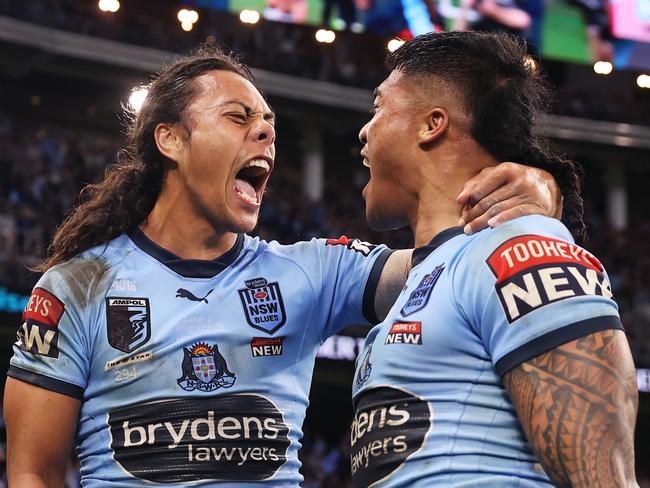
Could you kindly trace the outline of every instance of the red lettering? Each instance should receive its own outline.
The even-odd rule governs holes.
[[[497,282],[501,282],[506,279],[529,268],[541,265],[568,263],[579,264],[599,272],[603,271],[602,265],[592,254],[577,246],[568,242],[548,237],[533,235],[527,235],[509,239],[499,246],[489,257],[486,261],[492,271],[497,278]]]
[[[38,287],[33,292],[23,313],[23,321],[30,319],[42,324],[48,325],[52,327],[57,326],[64,312],[64,304],[58,298],[48,291],[42,288]]]

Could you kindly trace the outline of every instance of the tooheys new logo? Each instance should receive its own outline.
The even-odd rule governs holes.
[[[208,480],[257,481],[271,477],[286,461],[286,454],[289,445],[288,428],[281,413],[273,403],[261,396],[249,394],[220,395],[213,398],[193,398],[155,402],[138,405],[110,412],[108,418],[112,438],[111,447],[114,453],[114,459],[130,474],[141,479],[159,483],[184,482]]]
[[[547,237],[535,235],[526,235],[509,239],[498,247],[489,257],[486,262],[496,278],[495,288],[509,323],[512,323],[521,317],[549,303],[577,296],[596,295],[612,298],[611,288],[600,262],[589,252],[571,243]]]
[[[431,424],[431,412],[428,403],[420,398],[402,390],[388,387],[382,387],[367,391],[357,400],[356,411],[351,430],[351,468],[354,486],[360,488],[366,488],[388,476],[400,467],[410,455],[420,449]]]

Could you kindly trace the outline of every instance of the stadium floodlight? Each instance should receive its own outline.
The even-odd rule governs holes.
[[[318,42],[323,43],[331,44],[335,41],[336,35],[333,31],[325,29],[319,29],[315,34],[315,38]]]
[[[387,47],[387,48],[389,52],[393,52],[396,50],[405,43],[405,41],[397,38],[393,38],[388,42]]]
[[[598,61],[594,64],[593,68],[595,72],[596,73],[600,75],[609,75],[613,70],[613,64],[607,61]]]
[[[118,11],[120,7],[120,3],[119,0],[99,0],[98,5],[99,9],[103,12],[107,12],[114,13]]]
[[[644,74],[642,74],[637,77],[637,85],[641,88],[646,89],[650,89],[650,75]]]
[[[181,25],[182,29],[187,32],[191,31],[193,28],[193,26],[194,24],[187,22],[182,22]]]
[[[139,112],[148,94],[148,89],[145,87],[134,87],[129,98],[129,106],[135,113]]]
[[[185,9],[182,9],[177,12],[177,17],[181,24],[195,24],[198,20],[199,16],[197,11]]]
[[[256,24],[260,19],[260,15],[257,11],[253,10],[241,10],[239,17],[241,22],[247,24]]]

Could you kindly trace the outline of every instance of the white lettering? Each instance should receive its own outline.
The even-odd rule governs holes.
[[[501,294],[504,300],[510,316],[513,320],[520,316],[520,312],[515,298],[518,298],[527,304],[532,307],[537,307],[542,304],[542,300],[531,273],[526,273],[523,277],[525,288],[520,287],[514,283],[509,283],[501,288]]]
[[[549,301],[552,301],[576,295],[572,289],[558,290],[558,286],[567,285],[568,281],[565,277],[559,278],[553,278],[553,275],[564,274],[564,270],[559,267],[552,267],[539,270],[539,274],[547,296]]]
[[[191,430],[190,430],[192,438],[199,441],[206,440],[211,440],[216,438],[214,426],[214,411],[208,411],[207,418],[199,418],[193,421],[191,425]],[[207,430],[206,434],[202,435],[198,433],[198,428],[200,424],[207,425]]]
[[[173,439],[174,442],[167,447],[171,449],[178,447],[184,436],[190,421],[189,419],[185,419],[181,424],[179,432],[176,432],[172,423],[170,422],[165,422],[165,426]]]
[[[39,354],[47,355],[50,352],[51,342],[57,332],[53,330],[47,330],[42,338],[41,336],[39,327],[33,323],[28,331],[27,326],[27,322],[24,322],[21,327],[24,333],[24,342],[26,350],[30,350],[35,342]]]
[[[147,434],[145,428],[140,426],[130,427],[129,425],[129,421],[125,421],[122,425],[125,440],[124,443],[124,447],[138,446],[142,445],[146,442],[147,438]],[[139,436],[139,440],[135,442],[132,439],[132,433],[137,433]]]

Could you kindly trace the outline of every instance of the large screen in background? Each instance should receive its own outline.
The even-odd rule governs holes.
[[[439,28],[447,30],[458,28],[462,20],[466,28],[493,29],[502,30],[502,26],[481,13],[481,6],[491,3],[526,12],[531,24],[525,29],[509,29],[525,37],[542,57],[555,60],[588,64],[598,60],[611,60],[617,69],[650,70],[650,0],[462,0],[469,7],[462,9],[459,5],[461,0],[185,0],[184,4],[213,9],[227,10],[238,15],[242,10],[255,10],[269,20],[327,26],[336,29],[350,29],[356,32],[370,31],[386,37],[394,36],[409,37]]]

